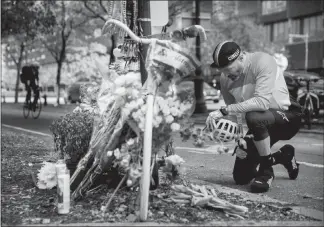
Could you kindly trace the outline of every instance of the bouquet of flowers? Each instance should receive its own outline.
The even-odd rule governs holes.
[[[51,189],[57,185],[57,178],[56,174],[55,163],[48,162],[44,162],[43,161],[42,166],[37,175],[37,179],[38,179],[37,183],[37,187],[40,189]]]

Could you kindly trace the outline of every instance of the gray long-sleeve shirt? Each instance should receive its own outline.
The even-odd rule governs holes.
[[[263,111],[271,108],[276,109],[287,110],[290,105],[289,93],[287,87],[282,71],[279,69],[275,60],[271,55],[260,52],[256,52],[254,53],[246,53],[244,65],[243,75],[239,77],[236,81],[231,80],[227,75],[222,74],[220,81],[222,94],[225,102],[228,107],[228,111],[233,113],[244,113],[252,111]]]

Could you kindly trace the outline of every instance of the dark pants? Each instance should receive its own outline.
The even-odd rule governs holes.
[[[247,157],[243,159],[236,158],[233,171],[233,178],[237,184],[247,184],[254,178],[257,171],[257,167],[260,161],[259,158],[259,154],[254,144],[253,140],[258,141],[262,140],[269,136],[270,140],[271,147],[280,140],[288,140],[295,136],[299,130],[301,126],[301,122],[302,114],[300,110],[291,109],[287,111],[270,109],[266,111],[256,111],[248,112],[245,117],[247,125],[249,129],[246,135],[253,134],[254,139],[246,138],[245,139],[247,143]]]
[[[26,103],[28,103],[31,99],[31,89],[33,90],[34,96],[33,104],[36,104],[38,100],[39,96],[39,88],[36,84],[35,81],[26,81],[28,82],[24,83],[25,84],[25,88],[27,92],[26,99]],[[29,82],[29,86],[28,84]]]

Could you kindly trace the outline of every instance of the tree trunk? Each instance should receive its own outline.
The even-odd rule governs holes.
[[[16,79],[15,92],[15,99],[14,103],[18,103],[18,98],[19,86],[20,74],[20,70],[17,66],[17,75]]]
[[[21,63],[22,61],[23,53],[25,46],[26,45],[22,42],[20,45],[20,53],[17,63],[17,73],[15,89],[15,99],[14,103],[18,103],[18,94],[19,90],[20,74]]]
[[[59,62],[57,68],[58,66],[57,71],[57,79],[56,83],[57,87],[57,105],[60,105],[60,82],[61,74],[62,64],[63,63]]]

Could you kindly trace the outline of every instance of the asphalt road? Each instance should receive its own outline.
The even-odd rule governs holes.
[[[273,183],[271,190],[264,194],[273,198],[295,204],[324,211],[323,198],[324,194],[323,189],[324,178],[323,167],[324,163],[323,154],[323,135],[317,134],[310,134],[300,133],[288,142],[296,147],[296,160],[301,163],[299,177],[295,180],[289,180],[286,170],[280,165],[274,167],[276,177]],[[219,155],[214,153],[210,146],[215,146],[215,144],[209,143],[203,148],[195,148],[191,141],[182,142],[178,136],[174,136],[175,140],[176,152],[187,162],[183,165],[184,169],[184,174],[191,177],[215,183],[245,191],[249,191],[249,186],[237,186],[232,179],[232,169],[235,157],[228,154]],[[24,119],[22,113],[22,104],[1,104],[1,124],[8,125],[50,134],[49,126],[53,120],[72,110],[76,105],[69,106],[55,107],[51,105],[44,107],[39,119]],[[273,150],[277,150],[288,141],[281,141],[274,145]],[[213,105],[222,105],[221,104],[208,104],[208,109]],[[231,148],[235,147],[233,143],[227,145]]]

